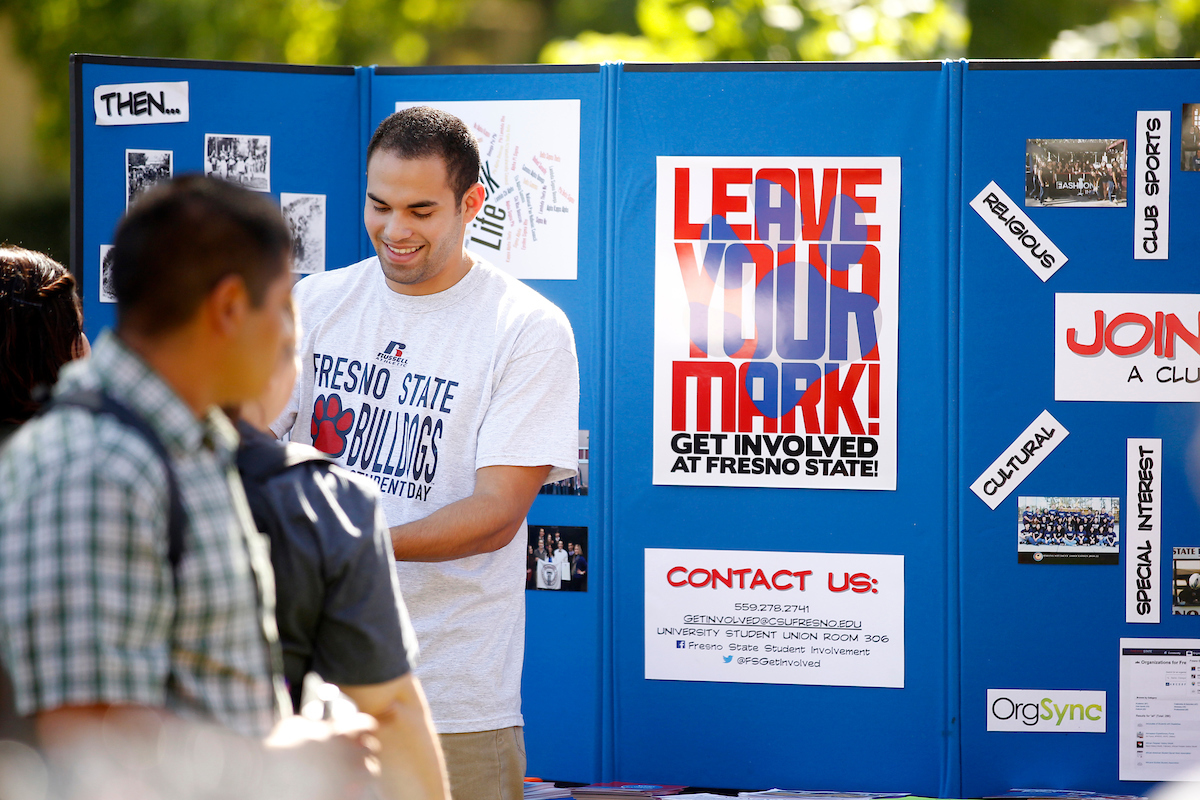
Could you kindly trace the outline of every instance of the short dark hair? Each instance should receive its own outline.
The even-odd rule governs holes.
[[[49,388],[56,382],[60,367],[80,354],[80,338],[82,331],[82,312],[74,278],[67,269],[45,254],[18,247],[0,245],[0,423],[20,423],[30,418],[40,406],[39,387]]]
[[[154,187],[135,204],[118,224],[111,253],[113,288],[117,301],[118,328],[131,327],[148,336],[166,332],[191,320],[209,292],[225,277],[238,274],[244,281],[253,307],[260,307],[270,285],[288,265],[291,247],[289,230],[279,210],[267,197],[223,180],[188,174]]]
[[[367,149],[367,162],[378,149],[403,159],[425,158],[435,156],[442,158],[446,167],[449,186],[454,193],[456,205],[460,204],[465,194],[479,179],[481,163],[477,142],[463,121],[454,115],[426,106],[418,106],[395,112],[381,122],[372,136]]]

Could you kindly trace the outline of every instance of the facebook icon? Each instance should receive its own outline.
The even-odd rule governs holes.
[[[686,649],[686,644],[684,640],[676,640],[676,649]]]

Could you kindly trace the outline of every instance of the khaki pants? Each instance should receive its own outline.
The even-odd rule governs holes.
[[[447,766],[453,800],[521,800],[526,766],[525,745],[521,726],[480,732],[439,735]]]

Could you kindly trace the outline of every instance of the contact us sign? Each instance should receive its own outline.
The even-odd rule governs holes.
[[[645,675],[646,679],[904,688],[904,557],[900,555],[670,549],[645,549]]]

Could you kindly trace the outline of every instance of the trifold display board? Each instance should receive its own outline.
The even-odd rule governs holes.
[[[1193,221],[1200,199],[1194,103],[1200,102],[1195,61],[1073,65],[971,62],[963,76],[958,422],[963,790],[966,795],[995,790],[1000,784],[1067,786],[1142,792],[1150,781],[1177,775],[1178,763],[1196,765],[1200,737],[1200,624],[1196,618],[1200,567],[1200,521],[1195,492],[1200,475],[1188,467],[1200,392],[1200,286],[1195,265],[1200,229]]]
[[[871,789],[933,794],[957,791],[956,702],[951,668],[954,550],[949,532],[948,220],[950,72],[929,63],[886,68],[734,69],[625,66],[617,81],[612,284],[613,661],[615,765],[618,776],[656,775],[668,782],[718,786]]]
[[[319,68],[78,56],[73,61],[74,268],[82,283],[89,336],[114,322],[104,282],[104,249],[128,200],[164,175],[205,170],[277,197],[295,233],[298,272],[340,268],[373,252],[362,228],[366,143],[379,120],[404,105],[435,104],[462,117],[479,139],[488,202],[465,244],[557,302],[573,322],[581,364],[580,446],[587,478],[538,496],[529,525],[583,544],[589,566],[587,588],[530,580],[523,696],[530,774],[567,781],[628,780],[719,787],[904,791],[937,797],[976,796],[1033,786],[1139,793],[1197,760],[1200,647],[1200,515],[1186,470],[1200,375],[1200,299],[1184,270],[1200,247],[1189,217],[1199,194],[1193,62],[648,65],[444,68]]]

